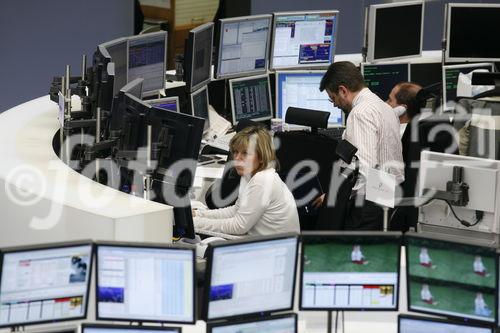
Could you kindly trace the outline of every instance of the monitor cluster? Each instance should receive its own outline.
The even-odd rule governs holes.
[[[446,320],[407,316],[400,316],[400,332],[409,333],[431,332],[424,329],[449,325],[466,328],[491,329],[498,321],[498,265],[500,258],[495,247],[461,242],[433,234],[413,233],[379,232],[308,232],[301,235],[287,234],[213,243],[209,244],[203,291],[199,298],[196,289],[195,250],[192,246],[142,243],[98,242],[84,241],[2,249],[0,279],[0,327],[16,327],[44,323],[53,323],[87,318],[92,273],[94,258],[96,267],[95,290],[96,320],[121,321],[131,323],[194,324],[198,318],[207,322],[207,332],[213,333],[250,331],[255,332],[296,332],[297,316],[293,313],[296,279],[299,285],[298,308],[303,311],[397,311],[399,307],[400,287],[401,247],[406,246],[406,277],[408,310],[446,317]],[[85,324],[88,333],[115,332],[112,326]]]

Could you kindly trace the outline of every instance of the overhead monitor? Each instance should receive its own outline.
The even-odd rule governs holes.
[[[287,314],[289,315],[272,316],[250,319],[239,321],[224,322],[216,324],[207,324],[207,333],[285,333],[297,333],[297,314]]]
[[[495,323],[497,316],[497,286],[498,280],[496,251],[494,247],[481,245],[476,241],[458,241],[457,237],[427,233],[405,233],[406,247],[407,289],[408,295],[408,310],[419,312],[484,322]]]
[[[399,59],[420,56],[422,52],[423,39],[424,5],[424,1],[409,1],[407,2],[396,2],[388,4],[371,5],[369,9],[368,47],[367,59],[369,62],[376,61],[382,61],[392,59]]]
[[[218,54],[215,71],[217,78],[224,78],[265,73],[268,67],[268,56],[272,18],[272,15],[258,15],[254,16],[247,16],[220,20],[220,38],[218,48]]]
[[[0,327],[15,327],[50,322],[55,322],[80,319],[86,319],[92,268],[92,244],[90,241],[56,244],[3,250],[1,259],[0,302]]]
[[[194,248],[149,244],[97,243],[96,319],[102,320],[131,321],[148,322],[195,323],[195,302],[194,298],[195,270],[194,265],[195,257]]]
[[[492,327],[470,323],[462,321],[455,321],[431,317],[404,315],[398,315],[398,333],[495,333]]]
[[[410,81],[410,63],[384,64],[371,64],[361,63],[361,71],[367,87],[384,101],[388,100],[390,92],[395,85],[401,82],[406,82]]]
[[[113,96],[116,96],[121,88],[127,84],[127,50],[128,42],[127,38],[120,38],[101,44],[107,50],[111,57],[111,61],[114,63],[115,69],[115,76],[114,81]]]
[[[292,233],[272,236],[249,238],[240,241],[224,242],[208,247],[208,252],[206,274],[206,282],[203,315],[206,320],[211,320],[247,316],[259,313],[268,313],[293,309],[293,305],[298,246],[298,237]]]
[[[468,3],[452,3],[448,5],[446,14],[447,30],[446,61],[452,62],[481,61],[491,61],[496,62],[500,61],[500,45],[498,42],[498,23],[500,19],[500,4]]]
[[[171,97],[160,98],[158,99],[146,100],[145,102],[152,106],[160,109],[174,112],[178,112],[180,111],[179,106],[179,97],[177,96],[173,96]]]
[[[273,34],[273,39],[271,53],[271,69],[296,68],[305,68],[320,67],[325,68],[333,62],[337,43],[337,24],[339,12],[336,10],[327,10],[329,11],[291,12],[274,13]]]
[[[329,127],[343,126],[343,112],[332,104],[326,91],[320,92],[319,87],[320,83],[325,71],[278,71],[276,74],[276,117],[285,120],[286,112],[289,107],[296,107],[306,109],[329,112],[330,116],[327,123]]]
[[[299,309],[303,310],[325,311],[338,310],[373,310],[386,311],[398,309],[400,263],[400,251],[402,240],[402,234],[397,232],[331,232],[315,233],[302,233],[302,256]]]
[[[211,76],[212,54],[212,50],[214,30],[214,24],[210,22],[202,25],[190,31],[186,43],[184,60],[185,66],[185,79],[186,85],[190,91],[196,90],[210,82]]]
[[[205,120],[204,132],[207,132],[209,129],[209,113],[208,109],[209,103],[208,90],[206,85],[198,90],[192,93],[190,97],[191,101],[191,113],[193,116],[201,118]]]
[[[443,95],[443,104],[445,107],[445,109],[449,109],[453,108],[454,104],[456,98],[461,96],[457,96],[457,86],[460,73],[467,74],[475,70],[482,69],[486,70],[490,72],[494,72],[494,63],[477,63],[475,64],[453,65],[443,66],[442,69]]]
[[[229,80],[230,97],[231,103],[233,125],[244,119],[259,121],[268,120],[273,117],[271,95],[269,76],[266,74],[263,75],[253,76]]]
[[[83,323],[81,327],[81,333],[181,333],[182,331],[181,327],[151,326],[135,326],[121,325],[105,324]]]
[[[130,37],[128,41],[128,57],[127,61],[128,75],[128,82],[138,78],[144,78],[143,91],[143,95],[150,95],[157,94],[159,90],[164,89],[165,81],[166,62],[167,40],[167,32],[163,31],[159,32],[151,33]]]

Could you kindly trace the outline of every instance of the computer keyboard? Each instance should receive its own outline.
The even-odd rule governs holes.
[[[318,133],[329,137],[338,141],[342,140],[342,135],[345,129],[345,127],[331,127],[333,128],[322,129],[318,129]]]
[[[212,231],[203,229],[195,228],[195,232],[202,235],[214,237],[218,237],[230,240],[234,240],[243,238],[243,236],[234,235],[217,232]]]

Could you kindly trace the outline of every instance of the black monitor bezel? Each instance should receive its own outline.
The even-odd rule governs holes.
[[[196,269],[195,265],[196,257],[195,247],[182,244],[176,244],[174,245],[170,244],[148,243],[123,242],[111,241],[97,241],[95,244],[96,267],[95,286],[95,316],[96,320],[107,320],[133,323],[131,322],[148,323],[155,323],[162,324],[166,323],[181,324],[194,324],[197,318],[196,313]],[[98,299],[99,277],[98,279],[99,272],[98,255],[100,246],[130,248],[141,248],[165,250],[176,250],[191,251],[193,259],[192,264],[193,284],[192,286],[193,290],[192,309],[193,319],[189,321],[153,320],[147,319],[146,320],[138,318],[118,318],[102,316],[99,315],[99,303]]]
[[[80,333],[85,333],[85,329],[88,328],[107,329],[114,330],[112,329],[120,330],[118,329],[127,330],[135,330],[154,331],[158,331],[158,333],[163,332],[166,330],[173,330],[178,333],[182,333],[182,327],[153,326],[149,325],[147,326],[139,325],[135,326],[127,325],[114,324],[90,323],[81,323],[81,329]],[[110,333],[112,332],[107,332]]]
[[[251,319],[252,318],[240,319],[242,320],[229,321],[213,323],[207,323],[207,333],[212,333],[215,328],[225,327],[230,326],[251,323],[260,322],[290,318],[294,318],[294,323],[295,329],[294,333],[298,333],[298,317],[296,313],[292,313],[288,314],[284,314],[268,316],[259,317]]]
[[[498,293],[499,279],[498,280],[499,273],[498,254],[496,248],[483,243],[480,241],[476,241],[453,238],[453,236],[444,234],[440,235],[432,233],[422,232],[417,233],[415,232],[407,232],[404,239],[406,270],[406,286],[407,310],[413,312],[441,316],[453,320],[467,322],[474,324],[484,324],[488,326],[493,326],[497,325],[498,315],[498,307],[494,321],[481,320],[473,318],[463,317],[423,310],[416,310],[411,308],[410,297],[410,278],[409,269],[410,271],[409,259],[408,242],[410,238],[427,239],[446,243],[464,245],[474,247],[482,247],[485,249],[490,248],[495,258],[496,279],[495,284],[495,305],[498,305],[499,299]]]
[[[49,323],[55,323],[79,320],[87,318],[89,304],[93,265],[95,250],[95,244],[90,240],[80,240],[78,241],[62,242],[41,244],[26,246],[19,246],[3,249],[0,252],[0,287],[3,271],[3,263],[5,254],[48,250],[73,247],[86,246],[90,245],[90,256],[88,272],[89,276],[88,277],[85,299],[86,301],[84,307],[83,315],[74,317],[51,320],[45,320],[16,324],[0,324],[0,328],[11,327],[11,328],[28,326]]]
[[[301,232],[301,260],[300,271],[299,294],[299,310],[304,311],[368,311],[373,312],[388,311],[399,311],[399,299],[401,287],[401,247],[403,243],[403,234],[400,232],[365,231],[345,231],[347,232],[335,231],[309,232]],[[329,308],[325,307],[319,307],[309,308],[303,306],[303,294],[304,264],[304,246],[305,248],[304,238],[313,238],[317,237],[337,239],[342,236],[363,237],[385,237],[389,239],[399,239],[398,264],[397,279],[398,281],[396,290],[397,294],[395,308],[364,308],[342,307],[333,307]]]
[[[494,328],[490,326],[482,324],[475,324],[467,323],[463,321],[459,321],[441,318],[432,317],[420,316],[405,314],[398,314],[398,333],[402,333],[401,330],[401,320],[404,319],[415,320],[429,322],[448,324],[469,327],[489,329],[492,331],[489,333],[494,333]]]
[[[205,284],[203,301],[201,318],[208,322],[231,319],[232,320],[244,319],[249,317],[268,316],[275,313],[292,310],[294,308],[297,271],[299,243],[300,243],[299,235],[295,233],[283,233],[269,236],[248,237],[240,240],[235,240],[223,242],[218,242],[210,243],[206,251],[206,259]],[[296,247],[294,265],[294,274],[292,284],[293,285],[292,292],[291,303],[289,307],[284,308],[250,313],[246,313],[229,316],[225,316],[214,318],[208,318],[209,300],[211,282],[213,263],[213,258],[214,250],[221,247],[236,246],[252,243],[256,243],[279,240],[296,238]]]
[[[186,48],[187,53],[191,59],[190,58],[189,66],[185,66],[187,70],[186,81],[186,85],[188,88],[189,92],[195,91],[202,87],[207,85],[211,80],[211,71],[213,59],[213,43],[215,28],[214,22],[208,22],[193,29],[189,31],[189,33]],[[196,37],[201,33],[205,32],[207,30],[211,30],[211,42],[209,68],[209,73],[208,78],[194,85],[193,86],[194,63],[195,59],[195,55]],[[183,61],[187,61],[186,57]]]

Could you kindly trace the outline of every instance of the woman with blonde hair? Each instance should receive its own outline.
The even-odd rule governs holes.
[[[195,230],[201,234],[204,230],[235,235],[269,235],[285,232],[300,232],[299,220],[295,201],[290,191],[276,172],[276,158],[271,136],[266,129],[259,127],[249,127],[236,134],[232,139],[229,146],[236,172],[241,176],[238,199],[234,205],[225,208],[210,210],[198,210],[193,212]]]

